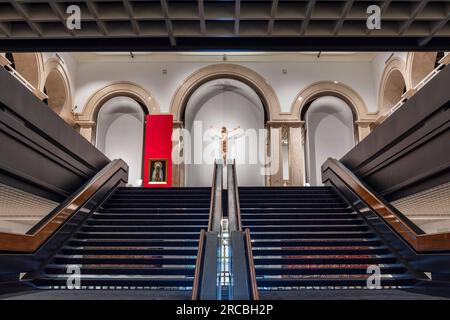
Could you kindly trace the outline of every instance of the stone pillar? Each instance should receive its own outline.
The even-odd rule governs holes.
[[[305,175],[306,171],[305,166],[305,154],[304,150],[305,140],[304,122],[299,122],[299,124],[289,128],[290,131],[289,136],[289,163],[290,181],[290,185],[295,186],[303,186],[305,182]]]
[[[358,132],[358,136],[359,140],[358,143],[362,141],[371,131],[371,127],[374,122],[373,120],[360,120],[355,122],[356,126],[357,125]]]
[[[271,131],[271,139],[277,139],[276,144],[273,143],[270,145],[278,147],[279,169],[277,172],[270,175],[270,186],[304,186],[305,172],[304,145],[304,122],[300,121],[271,121],[267,123],[268,130],[278,129],[279,134],[275,135]],[[283,179],[283,161],[282,146],[287,143],[288,145],[288,166],[289,178],[286,180]]]
[[[281,148],[282,138],[281,133],[282,127],[277,123],[270,122],[267,127],[269,136],[266,160],[266,173],[268,180],[270,186],[283,186],[283,176]]]
[[[96,125],[97,124],[93,121],[78,121],[76,122],[80,128],[80,134],[87,140],[93,144],[95,143],[94,140],[95,135],[94,133],[94,129]]]
[[[185,185],[184,176],[184,167],[185,167],[183,158],[185,153],[183,142],[183,122],[179,121],[174,121],[173,125],[172,146],[172,187],[181,187]]]

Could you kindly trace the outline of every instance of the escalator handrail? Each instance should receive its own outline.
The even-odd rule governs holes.
[[[196,261],[194,279],[192,291],[192,300],[196,300],[200,299],[200,292],[202,275],[203,271],[203,267],[204,255],[205,251],[204,249],[205,245],[206,233],[204,229],[203,228],[200,232],[198,247],[198,251]]]
[[[256,280],[256,274],[252,250],[251,238],[250,234],[250,230],[247,228],[244,232],[245,240],[246,256],[247,266],[249,274],[248,273],[249,286],[251,294],[250,300],[259,300],[259,293]]]
[[[220,225],[222,217],[222,164],[216,162],[214,165],[213,176],[211,191],[211,196],[209,216],[208,231],[213,231],[220,232]]]
[[[227,171],[228,175],[228,179],[227,183],[228,187],[228,202],[230,226],[230,231],[242,231],[241,215],[239,201],[239,195],[237,181],[236,167],[235,163],[230,163],[232,164],[228,164],[228,169]]]
[[[330,157],[322,166],[322,172],[325,173],[328,169],[336,175],[366,204],[394,230],[417,252],[427,252],[450,251],[450,232],[446,232],[425,234],[420,233],[406,222],[404,217],[397,213],[395,209],[390,204],[385,201],[375,192],[368,187],[352,172],[339,161]]]
[[[68,200],[59,205],[52,213],[44,218],[46,222],[39,222],[39,227],[32,228],[32,232],[23,234],[8,232],[0,232],[0,251],[5,251],[31,253],[34,252],[60,227],[81,207],[113,176],[121,170],[128,171],[128,166],[122,159],[117,159],[112,161],[101,170],[93,177],[81,188],[71,195]]]
[[[229,205],[228,209],[229,213],[230,225],[229,223],[230,232],[239,232],[239,242],[243,240],[244,242],[244,256],[239,255],[245,259],[246,273],[246,278],[248,293],[248,298],[251,300],[259,300],[259,295],[256,280],[256,275],[253,258],[250,231],[248,228],[242,233],[242,227],[239,194],[236,169],[236,165],[234,162],[227,165],[228,179],[227,183],[228,187],[228,201]],[[233,242],[231,244],[233,247]]]

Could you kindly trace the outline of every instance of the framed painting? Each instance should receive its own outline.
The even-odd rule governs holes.
[[[149,159],[149,179],[148,184],[167,184],[167,178],[168,174],[167,170],[168,164],[168,160],[166,159]]]

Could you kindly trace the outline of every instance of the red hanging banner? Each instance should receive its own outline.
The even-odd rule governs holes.
[[[172,187],[172,161],[171,157],[172,151],[172,145],[173,115],[146,115],[145,137],[144,158],[144,176],[143,187]]]

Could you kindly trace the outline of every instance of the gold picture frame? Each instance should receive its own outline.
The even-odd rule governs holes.
[[[153,158],[148,160],[149,162],[149,171],[148,184],[166,184],[168,183],[167,179],[168,167],[168,159],[157,158]]]

